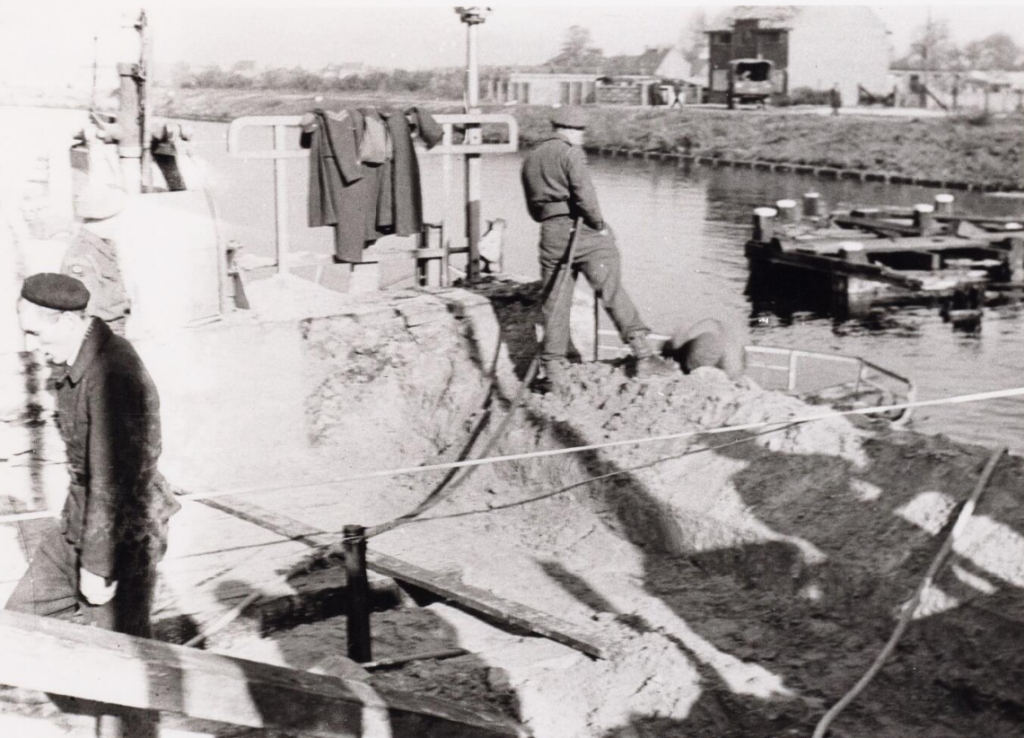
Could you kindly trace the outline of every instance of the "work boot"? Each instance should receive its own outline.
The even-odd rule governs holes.
[[[644,331],[638,331],[628,336],[628,343],[633,353],[635,361],[635,376],[639,379],[649,379],[655,377],[674,377],[680,374],[679,365],[668,359],[663,358],[658,355],[650,341],[648,333]]]
[[[535,384],[535,389],[543,394],[549,394],[564,395],[568,388],[569,383],[568,374],[568,361],[564,359],[545,360],[543,367],[544,367],[544,377],[538,380]]]

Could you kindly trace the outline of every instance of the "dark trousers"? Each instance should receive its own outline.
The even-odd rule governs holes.
[[[26,571],[6,604],[6,609],[24,613],[70,620],[80,618],[82,623],[113,631],[146,638],[151,637],[150,614],[156,583],[155,563],[162,551],[156,557],[145,550],[126,555],[119,577],[115,596],[101,607],[87,604],[79,590],[79,553],[64,537],[58,526],[53,526],[43,537]],[[104,738],[148,738],[159,734],[155,714],[111,705],[97,705],[78,700],[66,700],[54,696],[54,702],[64,709],[98,714],[98,735]]]
[[[545,328],[541,359],[545,362],[561,360],[567,356],[570,339],[570,314],[576,278],[581,271],[593,289],[599,294],[623,341],[627,341],[632,334],[650,332],[622,284],[620,256],[614,235],[609,229],[604,235],[581,223],[575,249],[570,278],[558,280],[545,302],[543,308]],[[559,216],[543,221],[541,227],[540,260],[543,284],[547,283],[564,258],[568,246],[572,223],[568,216]]]

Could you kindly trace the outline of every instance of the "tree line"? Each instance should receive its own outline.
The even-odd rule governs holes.
[[[952,39],[949,22],[944,19],[930,19],[918,29],[907,54],[893,62],[893,67],[959,72],[975,70],[980,71],[1013,71],[1024,70],[1024,50],[1008,33],[998,32],[979,40],[974,40],[958,46]]]
[[[249,90],[267,89],[312,92],[329,92],[333,91],[387,93],[415,93],[439,99],[458,99],[462,97],[465,83],[465,71],[460,69],[448,69],[413,71],[401,69],[389,70],[369,70],[347,73],[325,71],[317,72],[300,67],[255,69],[251,62],[240,62],[225,70],[217,65],[209,65],[194,71],[185,63],[176,64],[171,71],[169,81],[172,86],[183,89],[199,89],[203,88]]]

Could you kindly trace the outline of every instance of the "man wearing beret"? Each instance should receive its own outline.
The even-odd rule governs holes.
[[[634,353],[638,377],[678,373],[658,356],[649,342],[649,330],[622,284],[620,258],[614,235],[603,219],[582,147],[586,122],[584,111],[575,106],[556,109],[551,119],[553,132],[537,144],[525,157],[522,168],[522,181],[528,209],[532,218],[541,224],[540,259],[543,283],[547,284],[565,256],[574,219],[581,219],[572,265],[571,279],[558,280],[543,305],[545,328],[541,356],[548,385],[555,390],[564,389],[570,332],[570,313],[576,275],[582,271],[595,291],[599,293],[620,335]]]
[[[103,320],[84,316],[91,295],[80,281],[64,274],[42,273],[25,279],[17,309],[22,330],[54,366],[59,430],[65,442],[70,484],[60,524],[43,537],[25,573],[5,606],[10,610],[69,619],[79,616],[83,622],[114,631],[150,638],[150,612],[156,581],[155,566],[166,550],[168,518],[180,507],[156,466],[161,449],[158,393],[138,354],[127,340],[114,334]],[[150,735],[143,724],[125,729],[117,718],[101,718],[102,735]]]

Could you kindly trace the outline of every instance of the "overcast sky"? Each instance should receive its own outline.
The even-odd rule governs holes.
[[[314,70],[330,62],[362,62],[371,66],[418,68],[463,65],[465,60],[465,31],[451,5],[430,2],[411,7],[385,0],[374,3],[304,3],[302,8],[287,7],[281,2],[226,0],[147,2],[157,62],[187,61],[194,66],[216,63],[225,66],[240,60],[253,60],[260,66],[303,66]],[[556,54],[567,28],[577,23],[591,30],[595,45],[608,54],[639,53],[646,46],[677,42],[694,8],[703,7],[712,18],[729,5],[723,3],[694,5],[621,1],[597,6],[566,0],[550,0],[546,7],[507,3],[492,5],[493,12],[479,31],[481,64],[537,64]],[[0,10],[0,74],[10,80],[13,70],[56,73],[70,65],[89,66],[93,57],[93,36],[98,32],[102,58],[118,59],[114,29],[128,5],[88,0],[73,2],[19,2],[4,0]],[[957,5],[893,3],[871,6],[891,31],[896,54],[904,53],[914,33],[929,16],[948,19],[955,40],[962,43],[1004,30],[1024,46],[1024,2],[1004,5]]]

